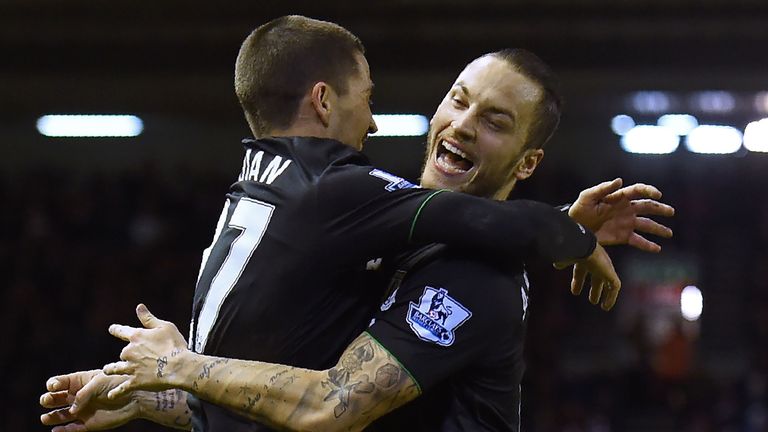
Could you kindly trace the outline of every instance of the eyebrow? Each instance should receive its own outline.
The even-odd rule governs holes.
[[[493,114],[505,115],[505,116],[509,117],[512,122],[516,122],[516,117],[514,113],[508,110],[502,108],[496,107],[491,107],[488,111]],[[454,84],[453,88],[458,87],[467,97],[470,93],[463,81],[458,81]]]

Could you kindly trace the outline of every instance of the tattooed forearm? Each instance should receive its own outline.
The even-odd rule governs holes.
[[[359,393],[371,393],[375,386],[369,382],[369,376],[365,374],[361,375],[358,381],[350,382],[350,376],[363,369],[363,364],[370,361],[374,358],[374,351],[373,346],[369,340],[356,346],[351,346],[345,353],[336,367],[328,371],[328,379],[321,382],[322,387],[331,389],[323,400],[328,401],[338,398],[338,403],[334,408],[334,416],[337,418],[346,412],[349,407],[350,395],[352,392]]]
[[[169,390],[155,393],[155,411],[161,411],[166,412],[171,409],[175,408],[176,402],[178,398],[177,390]]]
[[[187,404],[187,393],[182,390],[174,389],[160,392],[143,392],[139,391],[140,417],[145,418],[159,424],[178,429],[191,430],[191,412]]]
[[[229,363],[229,359],[220,358],[208,363],[203,365],[201,372],[198,376],[198,380],[201,380],[205,378],[210,378],[210,373],[216,366]]]
[[[418,396],[420,390],[410,376],[390,354],[368,335],[364,333],[353,342],[342,355],[335,367],[324,371],[316,371],[251,361],[219,359],[195,354],[188,367],[189,375],[195,380],[190,384],[188,380],[184,388],[201,398],[277,429],[308,430],[361,430],[373,420]]]
[[[256,393],[254,397],[246,396],[246,398],[247,402],[245,403],[243,407],[244,411],[248,412],[252,411],[253,408],[257,402],[261,399],[261,395],[260,393]]]

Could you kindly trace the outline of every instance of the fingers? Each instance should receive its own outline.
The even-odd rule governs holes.
[[[50,426],[58,425],[76,420],[76,417],[69,412],[67,408],[62,408],[41,415],[40,420],[43,425]]]
[[[103,371],[106,375],[128,375],[133,373],[135,369],[128,361],[124,361],[110,363],[104,366]]]
[[[634,213],[640,215],[647,215],[669,217],[674,216],[675,212],[674,207],[668,205],[657,201],[653,199],[634,199],[631,203]]]
[[[93,399],[103,393],[104,389],[103,389],[105,381],[110,378],[102,375],[93,379],[80,390],[75,396],[71,404],[70,412],[75,415],[85,407],[87,407]]]
[[[71,423],[61,426],[57,426],[52,429],[52,432],[87,432],[88,428],[84,424],[79,421]]]
[[[620,286],[615,286],[612,284],[605,284],[605,296],[601,305],[601,307],[604,311],[608,311],[612,309],[616,303],[621,287]]]
[[[671,238],[673,234],[672,230],[666,226],[659,223],[651,219],[643,217],[637,217],[635,221],[635,226],[636,230],[658,236],[664,238]]]
[[[140,329],[128,326],[116,324],[112,324],[108,329],[109,333],[117,338],[127,342],[131,341],[130,340]]]
[[[110,391],[107,396],[111,400],[117,399],[125,394],[131,390],[132,382],[131,380],[127,380],[118,386]]]
[[[152,314],[144,304],[139,304],[136,309],[136,313],[139,320],[145,328],[149,329],[158,327],[165,322],[157,318]]]
[[[46,387],[49,392],[51,392],[63,390],[69,387],[69,377],[66,375],[62,376],[50,377],[46,383]]]
[[[583,265],[579,263],[574,266],[573,271],[573,275],[571,285],[571,293],[577,296],[581,294],[586,277],[587,273],[587,268]]]
[[[617,178],[610,181],[603,182],[597,185],[582,191],[581,195],[592,200],[598,200],[605,199],[609,196],[615,193],[622,185],[623,180],[621,178]]]
[[[598,304],[603,290],[603,281],[598,278],[593,278],[591,286],[588,297],[591,304],[596,305]]]
[[[656,253],[661,252],[661,246],[656,243],[649,240],[638,234],[633,232],[630,236],[627,242],[629,246],[633,247],[645,252]]]
[[[654,186],[641,183],[637,183],[618,190],[605,197],[605,201],[610,202],[615,202],[621,199],[633,200],[646,199],[650,198],[650,199],[655,200],[660,199],[662,195],[661,191]]]
[[[609,262],[610,268],[610,272],[607,276],[607,278],[604,283],[604,286],[606,293],[601,306],[603,310],[607,311],[611,309],[615,304],[622,284],[620,279],[613,266],[612,262]]]
[[[66,391],[60,391],[56,392],[51,392],[41,395],[39,402],[42,407],[50,409],[59,408],[71,405],[74,399],[74,397],[70,392]]]

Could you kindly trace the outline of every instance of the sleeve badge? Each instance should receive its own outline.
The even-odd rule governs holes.
[[[467,308],[448,295],[448,291],[442,288],[437,288],[426,286],[418,304],[411,301],[406,319],[410,327],[420,339],[443,346],[451,346],[455,339],[455,330],[470,318],[473,314]]]

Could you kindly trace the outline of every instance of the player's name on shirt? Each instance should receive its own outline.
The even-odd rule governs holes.
[[[265,156],[265,152],[261,150],[255,152],[251,149],[247,149],[243,162],[241,173],[238,178],[238,181],[253,181],[268,184],[272,184],[278,176],[280,176],[288,167],[292,163],[292,159],[283,159],[283,157],[276,155],[269,160],[272,155]],[[266,166],[262,171],[262,165]]]

